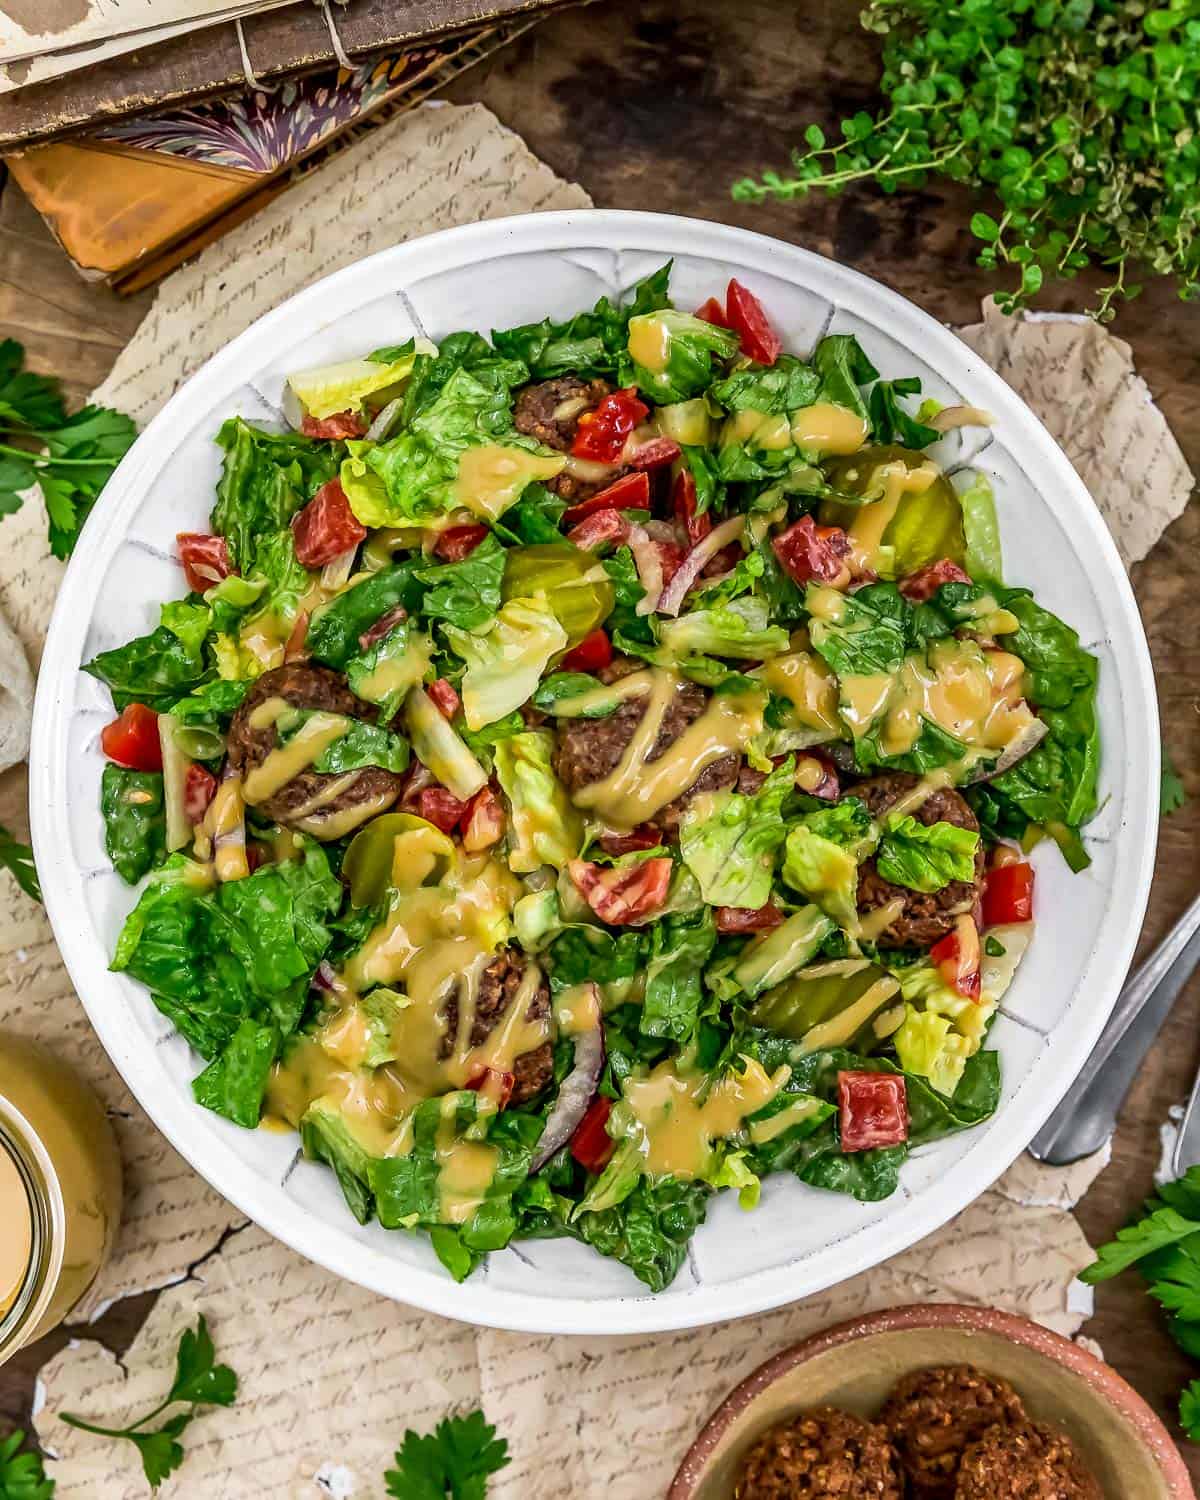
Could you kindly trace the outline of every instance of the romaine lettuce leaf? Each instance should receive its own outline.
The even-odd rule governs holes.
[[[412,622],[404,619],[364,651],[350,659],[345,666],[347,683],[356,696],[379,707],[379,721],[386,724],[396,715],[410,688],[424,680],[433,656],[433,646],[428,637],[413,629]]]
[[[169,709],[178,700],[195,691],[215,676],[214,671],[206,665],[200,652],[192,650],[171,630],[161,625],[152,632],[115,649],[100,653],[82,669],[108,685],[117,710],[136,700],[158,711]]]
[[[161,772],[138,772],[109,763],[104,766],[101,781],[101,811],[105,827],[105,848],[114,866],[127,883],[136,884],[165,853],[165,821],[163,797],[163,778]]]
[[[976,854],[980,840],[979,832],[946,822],[923,824],[911,815],[887,815],[883,822],[883,833],[877,853],[877,867],[881,876],[894,884],[925,893],[934,893],[953,881],[970,881],[974,879]]]
[[[551,766],[555,739],[549,731],[531,730],[509,736],[495,745],[495,772],[510,806],[512,843],[508,857],[510,868],[524,875],[549,864],[560,871],[579,854],[583,841],[582,822]]]
[[[815,403],[821,384],[821,376],[814,368],[792,355],[782,354],[771,367],[751,363],[736,370],[710,387],[709,395],[730,411],[752,410],[767,414],[787,413]]]
[[[899,669],[911,637],[910,617],[911,609],[893,583],[868,584],[853,594],[841,596],[841,603],[834,605],[834,618],[819,613],[832,591],[810,583],[806,591],[806,606],[813,614],[810,632],[813,647],[839,677],[893,674]]]
[[[655,1293],[664,1290],[674,1279],[686,1258],[688,1242],[704,1219],[712,1189],[705,1182],[664,1178],[654,1182],[641,1176],[630,1194],[621,1203],[600,1212],[585,1212],[572,1224],[572,1232],[600,1253],[622,1262]]]
[[[192,1082],[193,1093],[198,1103],[248,1129],[255,1129],[259,1123],[263,1099],[273,1063],[278,1055],[281,1041],[280,1029],[272,1023],[262,1024],[247,1018],[242,1020],[222,1050]]]
[[[668,917],[651,927],[645,991],[640,1029],[644,1035],[670,1038],[682,1044],[695,1030],[704,998],[701,982],[702,972],[715,946],[717,935],[712,911],[705,907],[698,915]]]
[[[818,399],[853,411],[864,420],[868,420],[867,407],[859,388],[877,379],[878,373],[853,335],[829,334],[819,341],[813,354],[812,363],[821,379]]]
[[[699,654],[763,660],[786,651],[789,645],[789,634],[783,627],[772,624],[766,603],[754,596],[744,596],[728,603],[695,610],[674,619],[663,619],[658,626],[659,641],[676,659]]]
[[[235,417],[224,422],[215,440],[226,451],[211,520],[212,529],[225,537],[233,564],[245,576],[251,575],[259,538],[284,528],[303,504],[339,470],[333,445],[293,433],[273,434]]]
[[[785,882],[814,902],[843,929],[857,930],[858,865],[874,850],[880,832],[862,800],[849,795],[834,806],[809,812],[788,832],[782,874]]]
[[[699,798],[687,808],[679,829],[681,856],[698,880],[703,897],[709,905],[757,909],[769,902],[777,852],[788,833],[783,810],[793,795],[794,759],[790,758],[769,775],[755,794],[719,793],[713,798]]]
[[[891,380],[879,380],[873,385],[868,398],[868,408],[873,440],[880,444],[897,444],[910,449],[919,450],[938,440],[942,434],[923,423],[901,404],[900,397],[920,394],[922,381],[917,377],[912,376]]]
[[[410,747],[406,740],[376,725],[356,720],[345,734],[325,747],[312,764],[312,769],[321,774],[340,774],[372,766],[399,774],[407,769],[410,759]],[[297,721],[297,729],[306,716],[302,714]]]
[[[484,628],[470,633],[449,625],[442,627],[450,646],[467,664],[460,689],[466,725],[476,731],[520,708],[532,695],[551,658],[566,648],[569,636],[544,600],[515,598],[504,604]]]
[[[499,610],[505,566],[505,551],[493,535],[488,535],[470,554],[458,562],[415,569],[415,575],[427,588],[420,607],[424,617],[438,619],[465,630],[471,630],[485,624]]]
[[[690,314],[669,308],[638,314],[630,318],[628,328],[628,357],[632,367],[632,378],[637,387],[659,404],[679,402],[698,395],[711,384],[714,361],[730,360],[738,351],[738,334],[705,322]]]
[[[386,613],[397,605],[403,605],[411,614],[417,610],[422,592],[410,560],[372,574],[344,590],[313,615],[306,638],[306,648],[315,660],[336,668],[344,668],[350,659],[361,652],[360,637]]]

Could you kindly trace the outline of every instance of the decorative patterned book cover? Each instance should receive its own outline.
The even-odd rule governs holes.
[[[348,133],[416,104],[526,28],[518,23],[341,69],[290,78],[217,99],[103,125],[82,136],[29,149],[6,158],[9,169],[86,279],[103,279],[120,291],[131,292],[149,284],[284,190],[299,164],[331,148]]]

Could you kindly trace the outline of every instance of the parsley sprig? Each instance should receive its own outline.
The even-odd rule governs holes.
[[[396,1468],[386,1472],[387,1494],[395,1500],[485,1500],[488,1477],[510,1463],[506,1439],[496,1439],[494,1426],[487,1423],[481,1411],[475,1410],[461,1416],[453,1416],[440,1422],[432,1434],[421,1435],[411,1430],[406,1431],[402,1445],[395,1455]]]
[[[1160,1187],[1157,1195],[1146,1202],[1144,1216],[1117,1233],[1116,1239],[1098,1250],[1096,1262],[1081,1273],[1081,1279],[1090,1285],[1105,1281],[1136,1265],[1148,1284],[1149,1294],[1168,1312],[1167,1330],[1185,1352],[1200,1359],[1200,1166],[1190,1168],[1183,1178]],[[1200,1380],[1194,1380],[1180,1395],[1180,1422],[1190,1438],[1200,1441]]]
[[[57,380],[24,370],[24,348],[16,339],[0,340],[0,517],[16,512],[22,504],[22,493],[37,484],[41,489],[49,520],[49,541],[54,557],[68,558],[91,507],[137,434],[131,418],[108,408],[88,406],[68,417]],[[18,443],[35,443],[39,452]]]
[[[45,1476],[42,1454],[32,1450],[20,1451],[25,1440],[25,1432],[18,1429],[9,1434],[0,1444],[0,1500],[51,1500],[55,1490],[55,1481]]]
[[[883,108],[841,121],[841,142],[829,143],[819,125],[810,125],[786,175],[771,171],[733,186],[740,200],[793,199],[819,188],[836,194],[854,182],[871,180],[886,192],[920,187],[935,173],[992,193],[999,202],[1000,214],[975,213],[972,233],[983,243],[979,265],[1015,267],[1021,276],[1017,292],[998,292],[997,302],[1008,311],[1031,300],[1047,277],[1070,278],[1095,265],[1111,275],[1093,312],[1103,321],[1112,317],[1116,298],[1134,296],[1142,289],[1130,276],[1136,270],[1175,277],[1181,298],[1195,296],[1200,275],[1200,15],[1194,0],[873,0],[862,13],[863,26],[883,38]]]
[[[1181,809],[1188,800],[1187,792],[1167,749],[1163,745],[1162,752],[1160,790],[1160,816],[1167,816]]]
[[[18,841],[8,829],[0,824],[0,869],[8,869],[24,892],[38,902],[43,900],[31,847]]]
[[[63,1413],[62,1420],[72,1427],[98,1435],[132,1441],[138,1449],[146,1477],[152,1488],[156,1488],[183,1462],[184,1450],[179,1439],[196,1415],[199,1407],[206,1405],[231,1406],[237,1395],[237,1376],[230,1367],[215,1363],[215,1351],[205,1318],[201,1315],[195,1330],[185,1329],[178,1346],[174,1381],[166,1398],[146,1416],[124,1428],[112,1429],[93,1424],[77,1416]],[[192,1408],[170,1417],[156,1429],[148,1430],[150,1424],[171,1406],[186,1403]]]

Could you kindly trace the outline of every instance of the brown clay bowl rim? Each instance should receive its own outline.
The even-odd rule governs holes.
[[[1082,1377],[1128,1420],[1161,1469],[1172,1500],[1196,1500],[1188,1470],[1168,1430],[1142,1397],[1111,1367],[1065,1337],[1023,1317],[995,1309],[956,1304],[932,1304],[880,1311],[837,1324],[775,1355],[746,1377],[725,1399],[708,1420],[682,1461],[668,1492],[667,1500],[694,1500],[712,1453],[728,1428],[775,1380],[809,1359],[869,1335],[918,1329],[948,1327],[995,1334],[1051,1359]]]

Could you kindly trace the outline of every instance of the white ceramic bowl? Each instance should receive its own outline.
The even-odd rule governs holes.
[[[1064,454],[1007,385],[946,329],[892,292],[828,260],[770,239],[714,224],[647,214],[587,211],[528,216],[449,230],[380,253],[306,289],[250,327],[183,386],[132,447],[88,522],[60,592],[40,673],[31,753],[33,838],[48,911],[73,981],[105,1048],[147,1112],[190,1163],[242,1211],[304,1255],[380,1293],[473,1322],[529,1331],[608,1333],[680,1328],[759,1311],[805,1296],[886,1259],[941,1225],[989,1185],[1034,1135],[1084,1061],[1114,1003],[1140,928],[1151,874],[1157,817],[1158,732],[1152,670],[1133,595],[1104,523]],[[99,809],[99,730],[112,713],[106,689],[79,669],[93,655],[155,626],[160,602],[185,591],[173,544],[177,531],[206,529],[220,463],[212,436],[227,415],[277,422],[285,373],[409,338],[566,315],[626,289],[671,256],[676,304],[693,308],[735,275],[761,297],[789,349],[806,353],[826,330],[854,332],[884,375],[920,374],[926,395],[987,407],[996,426],[950,434],[937,455],[950,466],[971,462],[990,474],[998,496],[1008,580],[1033,587],[1039,599],[1070,621],[1101,659],[1102,811],[1086,833],[1092,868],[1072,877],[1053,848],[1037,851],[1039,927],[991,1037],[1004,1059],[1003,1104],[988,1125],[915,1152],[893,1199],[870,1206],[773,1176],[752,1218],[727,1193],[715,1201],[674,1286],[654,1298],[622,1267],[573,1242],[528,1242],[496,1255],[463,1286],[454,1285],[422,1238],[357,1225],[343,1206],[332,1172],[299,1159],[294,1136],[242,1130],[195,1105],[188,1086],[200,1063],[136,982],[106,970],[121,923],[135,898],[106,860]]]

